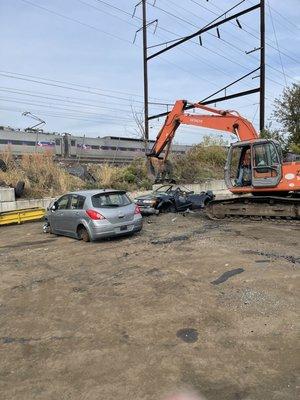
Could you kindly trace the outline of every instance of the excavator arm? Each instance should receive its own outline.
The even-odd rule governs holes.
[[[210,112],[210,115],[196,115],[188,114],[184,112],[187,102],[184,100],[178,100],[169,114],[166,119],[163,126],[158,134],[155,142],[148,156],[159,157],[163,150],[167,147],[166,157],[176,131],[181,124],[190,125],[213,129],[235,134],[239,139],[241,141],[258,139],[259,137],[252,124],[247,120],[234,111],[229,111],[219,110],[215,108],[208,107],[199,103],[192,104],[195,107]]]
[[[259,137],[251,122],[242,117],[236,111],[229,111],[219,110],[215,108],[208,107],[199,103],[192,104],[194,108],[198,108],[208,112],[211,114],[189,114],[184,112],[188,104],[186,100],[177,100],[173,108],[166,118],[163,126],[159,132],[152,148],[147,155],[150,165],[149,171],[151,175],[160,175],[164,176],[168,171],[166,171],[167,160],[172,142],[175,135],[176,131],[181,124],[197,126],[212,129],[224,131],[237,136],[240,141],[253,140],[257,139]],[[163,151],[165,151],[163,157],[161,155]]]

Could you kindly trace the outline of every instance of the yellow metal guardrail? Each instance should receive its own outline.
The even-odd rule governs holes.
[[[0,213],[0,225],[17,224],[19,224],[28,221],[32,221],[39,220],[43,218],[44,218],[46,212],[44,208],[37,207],[35,208],[23,209],[11,211],[3,212]]]

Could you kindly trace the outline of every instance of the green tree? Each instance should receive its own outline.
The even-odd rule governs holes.
[[[287,144],[290,150],[299,151],[300,143],[300,84],[292,84],[292,86],[285,88],[282,94],[279,98],[275,99],[274,106],[274,110],[273,114],[275,121],[279,123],[282,126],[284,133],[287,137]]]

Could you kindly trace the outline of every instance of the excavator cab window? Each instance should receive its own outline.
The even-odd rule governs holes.
[[[251,186],[251,164],[252,166],[251,159],[251,146],[247,144],[248,145],[233,146],[230,151],[228,160],[229,166],[231,187],[242,187]]]
[[[253,144],[252,155],[252,181],[254,187],[271,187],[276,186],[279,182],[281,178],[281,159],[279,154],[275,143],[271,141],[267,142]]]

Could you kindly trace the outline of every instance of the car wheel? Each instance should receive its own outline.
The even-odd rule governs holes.
[[[79,240],[83,240],[85,242],[90,242],[90,237],[88,231],[82,226],[83,227],[79,227],[78,232],[78,238]]]
[[[23,181],[18,181],[14,189],[15,193],[15,197],[18,198],[19,198],[23,195],[25,187],[25,182]]]

